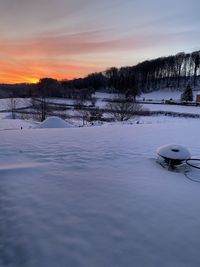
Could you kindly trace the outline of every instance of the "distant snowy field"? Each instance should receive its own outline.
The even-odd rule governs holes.
[[[4,99],[0,99],[0,111],[9,109],[11,106],[11,100],[8,98]],[[25,107],[30,105],[30,99],[26,99],[20,98],[21,99],[16,99],[16,107],[19,108]]]
[[[152,100],[167,100],[171,99],[176,100],[180,100],[181,98],[182,91],[177,90],[173,89],[166,88],[161,90],[155,91],[148,93],[143,94],[138,98],[141,99],[145,98],[147,100],[151,99]],[[193,92],[193,96],[195,100],[196,95],[200,93],[198,90],[194,90]]]
[[[0,267],[45,267],[73,267],[112,267],[153,267],[157,266],[168,267],[200,267],[199,249],[200,245],[200,219],[199,215],[200,191],[200,171],[188,167],[182,169],[178,172],[173,172],[163,168],[156,162],[157,157],[156,152],[158,147],[168,143],[183,145],[191,152],[192,157],[200,157],[199,137],[200,129],[200,119],[176,118],[164,116],[142,117],[131,120],[129,124],[113,123],[90,127],[53,128],[53,126],[66,127],[65,123],[54,118],[42,124],[24,120],[11,120],[8,113],[0,113]],[[136,124],[137,119],[140,123]]]
[[[190,106],[174,105],[170,105],[164,104],[166,105],[158,104],[144,104],[143,107],[151,111],[169,111],[182,113],[195,114],[200,114],[200,107],[198,106]]]
[[[172,98],[174,100],[180,100],[181,98],[182,91],[181,91],[174,89],[173,89],[166,88],[159,90],[148,93],[143,93],[138,97],[136,98],[141,100],[144,98],[147,100],[156,100],[160,101],[164,99],[164,100],[168,100]],[[94,94],[97,98],[102,99],[110,97],[111,98],[116,97],[116,94],[110,94],[98,92]],[[196,95],[200,93],[200,91],[196,90],[192,92],[195,99]]]
[[[181,93],[183,92],[176,90],[171,90],[167,88],[168,89],[157,90],[159,91],[154,91],[149,93],[145,93],[144,95],[144,93],[139,97],[140,99],[145,98],[147,100],[151,99],[152,100],[168,100],[172,98],[172,99],[176,100],[180,100],[181,96]]]

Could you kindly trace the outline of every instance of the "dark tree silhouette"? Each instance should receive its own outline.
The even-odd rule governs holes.
[[[181,96],[181,101],[193,101],[193,94],[192,89],[189,84],[188,84],[183,93]]]

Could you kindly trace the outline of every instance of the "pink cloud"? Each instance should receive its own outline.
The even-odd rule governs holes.
[[[124,37],[118,38],[103,36],[101,32],[93,31],[67,35],[66,34],[58,35],[52,33],[34,38],[15,40],[7,39],[1,40],[0,45],[1,69],[0,71],[1,83],[3,79],[9,82],[8,79],[15,81],[21,80],[25,77],[31,77],[40,78],[45,76],[54,77],[58,79],[70,78],[84,76],[91,72],[99,71],[106,67],[104,63],[102,66],[96,65],[91,63],[90,55],[94,55],[96,59],[101,58],[101,62],[104,57],[106,63],[110,55],[119,52],[118,58],[120,58],[120,52],[129,51],[132,53],[136,52],[148,47],[153,47],[155,48],[161,44],[166,44],[184,40],[185,36],[185,33],[164,34],[142,35]],[[77,59],[83,55],[87,55],[87,60],[79,60]],[[76,61],[72,59],[76,57]]]
[[[63,35],[41,36],[37,38],[33,39],[34,38],[19,40],[2,40],[0,44],[0,48],[1,54],[13,56],[22,56],[27,57],[36,56],[40,57],[45,56],[58,56],[63,55],[68,56],[80,54],[86,54],[103,52],[107,52],[119,50],[130,49],[136,49],[142,46],[142,39],[141,41],[136,38],[131,37],[125,38],[112,38],[107,39],[102,37],[100,38],[96,32],[89,33],[84,33],[67,35]]]
[[[128,50],[132,51],[141,50],[141,49],[159,45],[165,42],[169,42],[174,40],[177,41],[177,38],[184,38],[185,33],[161,34],[151,34],[143,36],[142,34],[131,36],[118,38],[102,36],[99,32],[86,32],[84,33],[73,34],[67,35],[58,35],[54,34],[45,36],[40,36],[36,38],[25,39],[19,40],[2,40],[0,44],[0,53],[5,56],[5,55],[17,57],[38,57],[65,56],[69,56],[85,54],[104,53],[116,51],[123,51]]]

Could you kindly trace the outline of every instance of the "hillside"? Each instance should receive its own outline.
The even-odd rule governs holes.
[[[176,54],[163,57],[159,57],[154,59],[149,59],[132,66],[110,67],[100,72],[91,73],[83,78],[78,78],[70,80],[69,79],[58,81],[52,78],[41,78],[37,84],[0,84],[0,98],[12,97],[29,97],[33,96],[60,97],[69,97],[81,95],[87,98],[88,95],[97,91],[107,92],[129,94],[135,97],[142,93],[146,93],[167,88],[174,90],[183,91],[187,85],[190,85],[194,91],[199,90],[200,84],[200,50],[189,53],[180,52]]]

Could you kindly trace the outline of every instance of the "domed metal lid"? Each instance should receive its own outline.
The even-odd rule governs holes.
[[[187,148],[184,147],[180,145],[167,144],[167,145],[162,146],[157,149],[157,154],[162,157],[165,158],[175,160],[186,160],[190,158],[191,157],[190,153]]]

